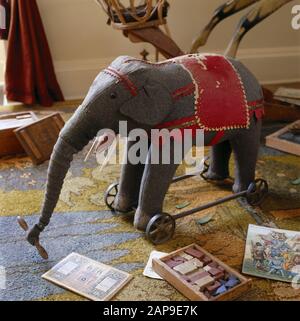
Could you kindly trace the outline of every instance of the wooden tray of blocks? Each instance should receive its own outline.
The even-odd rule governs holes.
[[[251,286],[251,280],[245,277],[225,264],[196,244],[192,244],[169,254],[159,259],[153,259],[153,270],[173,286],[180,292],[192,301],[218,301],[231,300],[235,299],[248,290]]]
[[[14,132],[27,154],[35,165],[39,165],[50,158],[53,148],[58,138],[59,134],[65,123],[62,117],[59,113],[53,113],[53,114],[38,120],[26,126],[21,127],[15,130]]]

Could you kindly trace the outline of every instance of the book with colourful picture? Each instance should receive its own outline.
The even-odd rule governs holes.
[[[243,273],[265,278],[288,282],[293,282],[300,283],[300,232],[277,229],[260,226],[249,225],[243,267]]]
[[[127,273],[85,257],[76,253],[72,253],[61,261],[50,270],[42,276],[43,278],[89,299],[96,301],[106,301],[112,298],[118,292],[131,280],[132,276]]]

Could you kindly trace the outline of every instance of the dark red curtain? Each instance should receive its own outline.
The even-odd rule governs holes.
[[[55,75],[52,59],[46,36],[36,0],[10,0],[11,10],[11,15],[10,28],[8,38],[8,43],[6,67],[5,81],[6,93],[8,100],[17,101],[22,102],[29,105],[37,103],[46,106],[51,106],[54,101],[63,101],[64,99]]]

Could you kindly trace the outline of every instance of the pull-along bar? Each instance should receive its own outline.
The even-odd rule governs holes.
[[[148,239],[154,244],[161,244],[169,240],[173,235],[175,231],[176,224],[176,220],[182,218],[223,203],[242,197],[246,198],[249,205],[256,206],[260,204],[264,199],[268,192],[268,185],[266,181],[262,179],[257,179],[249,185],[248,189],[235,194],[230,195],[220,199],[201,206],[196,208],[173,215],[166,213],[159,213],[152,217],[147,226],[146,231],[146,235]]]
[[[175,220],[194,214],[201,211],[215,206],[232,200],[242,197],[246,196],[248,193],[255,189],[255,185],[253,184],[252,183],[248,189],[248,190],[243,191],[214,201],[210,202],[199,207],[173,215],[173,217]]]
[[[184,180],[190,178],[200,175],[205,181],[206,179],[203,174],[204,174],[208,171],[209,167],[208,160],[209,162],[209,157],[204,157],[202,161],[203,165],[203,167],[202,171],[197,172],[185,175],[179,176],[173,178],[171,184]]]

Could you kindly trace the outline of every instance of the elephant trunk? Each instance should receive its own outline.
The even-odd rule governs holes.
[[[65,126],[60,134],[57,142],[54,147],[49,164],[46,189],[40,217],[38,223],[31,229],[27,235],[28,242],[33,245],[39,240],[39,235],[49,223],[53,212],[57,204],[65,178],[70,167],[74,155],[83,149],[91,139],[95,137],[99,129],[92,125],[90,121],[87,120],[85,116],[79,109]]]

